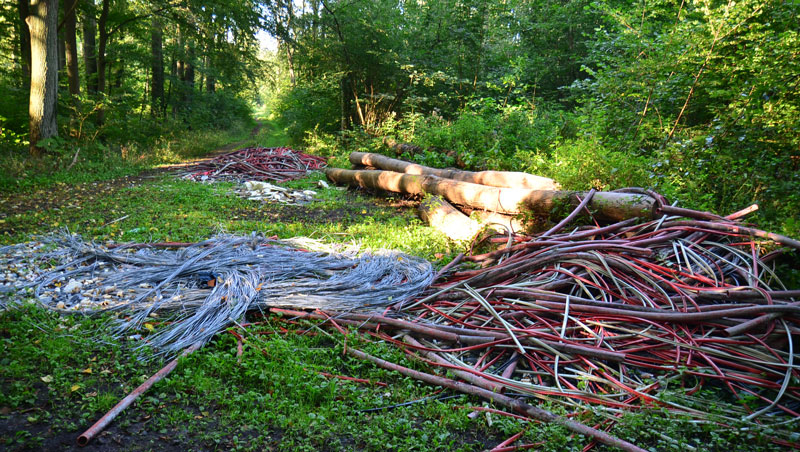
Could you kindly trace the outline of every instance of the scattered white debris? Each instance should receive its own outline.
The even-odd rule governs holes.
[[[82,283],[73,279],[70,279],[66,286],[63,288],[63,292],[69,294],[73,294],[78,293],[82,289],[83,285]]]
[[[250,200],[266,202],[273,202],[291,205],[302,205],[312,202],[317,192],[310,190],[298,190],[282,187],[261,181],[245,181],[243,186],[234,190],[240,196]]]

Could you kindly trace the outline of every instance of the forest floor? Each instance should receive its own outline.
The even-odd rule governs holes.
[[[3,346],[0,375],[0,450],[72,450],[101,451],[136,450],[323,450],[380,449],[387,440],[378,434],[369,439],[358,438],[357,422],[330,429],[329,433],[301,431],[280,420],[269,425],[256,425],[231,415],[231,407],[224,404],[225,394],[218,392],[199,393],[192,389],[198,384],[191,375],[175,374],[155,387],[121,415],[86,447],[78,448],[76,437],[140,382],[165,364],[158,361],[138,362],[135,354],[124,344],[106,347],[106,320],[55,316],[32,306],[0,312],[0,342]],[[0,193],[0,243],[15,243],[65,227],[95,240],[144,241],[164,239],[203,240],[218,231],[275,233],[286,238],[297,235],[326,236],[335,240],[358,240],[372,246],[410,244],[403,229],[423,227],[415,219],[407,200],[364,196],[350,191],[332,189],[324,194],[322,202],[307,206],[258,204],[230,195],[231,183],[203,184],[177,179],[174,175],[197,158],[179,164],[150,169],[136,176],[79,184],[60,183],[28,193]],[[358,387],[347,388],[348,395],[380,406],[386,397],[403,401],[427,396],[433,390],[399,382],[390,392],[371,390],[367,398]],[[319,368],[320,353],[336,357],[334,344],[302,339],[294,345],[310,349],[313,356],[277,371],[292,382],[308,367]],[[456,433],[445,449],[480,450],[505,438],[489,439],[475,432]],[[432,431],[439,415],[417,415],[386,418],[373,428],[386,431],[385,423],[407,426],[428,424],[422,431]],[[220,350],[231,358],[228,341],[218,341],[195,354],[202,367],[218,365]],[[263,139],[265,124],[258,123],[248,140],[235,142],[210,152],[209,157],[253,144],[253,138],[263,135],[255,144],[274,146]],[[317,403],[302,414],[303,422],[314,421],[315,412],[331,410],[340,401],[331,399],[322,411]],[[318,174],[293,184],[315,189],[322,175]],[[422,235],[412,243],[418,254],[433,241]],[[219,388],[243,393],[254,390],[245,383],[236,388]],[[180,391],[169,390],[169,380],[183,380]],[[226,359],[227,371],[240,372],[234,361]],[[324,369],[337,374],[339,365],[331,361]],[[295,391],[283,395],[286,401],[299,397]],[[64,333],[78,329],[84,337]],[[324,378],[314,384],[329,385]]]
[[[0,310],[0,450],[172,451],[197,450],[487,450],[522,431],[519,443],[546,442],[541,450],[580,450],[589,442],[558,426],[528,423],[495,415],[466,416],[482,401],[437,389],[343,356],[344,341],[325,335],[294,334],[314,327],[310,323],[289,327],[288,333],[276,334],[288,325],[278,320],[259,318],[259,326],[248,327],[240,362],[235,336],[223,333],[204,348],[181,360],[177,369],[128,408],[86,447],[78,448],[75,439],[123,397],[165,364],[162,360],[143,360],[147,353],[130,341],[110,337],[108,317],[60,316],[23,302],[18,309]],[[244,234],[254,231],[283,238],[306,236],[327,241],[359,243],[366,247],[395,249],[424,257],[440,268],[462,249],[416,219],[409,199],[379,197],[356,191],[320,187],[320,172],[284,186],[318,191],[317,200],[305,207],[253,202],[232,194],[233,183],[204,184],[178,179],[174,175],[182,166],[153,168],[136,176],[81,184],[60,183],[28,193],[0,193],[0,244],[20,243],[63,228],[100,242],[201,241],[221,231]],[[714,449],[721,450],[771,450],[760,436],[743,442],[738,434],[713,431],[678,420],[659,410],[623,418],[609,433],[654,450]],[[213,151],[211,156],[250,145],[279,146],[285,138],[271,124],[258,124],[246,141],[237,141]],[[347,343],[406,366],[423,369],[392,346],[353,335]],[[388,385],[371,385],[325,378],[324,374],[345,375]],[[586,412],[580,420],[591,425],[599,419]],[[544,408],[566,415],[563,407],[543,404]],[[394,406],[417,400],[424,401],[400,407]]]
[[[173,173],[182,168],[193,164],[199,161],[232,151],[246,145],[260,133],[265,126],[264,121],[257,121],[251,131],[248,139],[233,142],[212,151],[205,156],[196,158],[190,158],[179,164],[165,165],[143,171],[140,174],[102,181],[76,184],[60,184],[27,192],[4,193],[0,195],[0,218],[21,214],[34,210],[46,210],[66,207],[80,210],[82,201],[89,195],[93,195],[97,193],[112,193],[132,187],[157,178],[165,174]],[[6,232],[0,226],[0,234]]]

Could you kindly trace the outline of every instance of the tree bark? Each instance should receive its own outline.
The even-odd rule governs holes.
[[[99,36],[97,54],[97,92],[102,93],[106,93],[106,67],[107,63],[106,58],[106,51],[109,37],[109,33],[107,23],[109,12],[109,0],[103,0],[102,5],[101,14],[98,21]]]
[[[75,9],[78,0],[66,0],[65,5],[64,30],[65,39],[66,61],[67,74],[70,94],[76,96],[80,94],[80,86],[78,66],[76,30],[76,22],[77,24]]]
[[[205,76],[205,88],[207,92],[211,93],[215,92],[215,78],[211,75],[212,67],[212,55],[214,51],[214,45],[212,44],[207,50],[204,58],[205,64],[206,75]]]
[[[352,101],[351,78],[350,74],[346,74],[341,78],[340,83],[341,107],[341,130],[348,130],[351,128],[352,120]]]
[[[28,85],[30,76],[31,60],[31,43],[30,30],[27,21],[30,11],[29,0],[18,0],[19,19],[19,26],[20,34],[19,38],[20,48],[22,73],[24,78],[24,84]]]
[[[151,91],[151,115],[159,117],[163,116],[164,110],[164,71],[163,48],[163,31],[161,22],[157,18],[153,18],[151,25],[151,70],[152,74]]]
[[[29,109],[30,125],[30,154],[36,157],[40,156],[43,150],[37,145],[41,140],[58,135],[56,113],[58,81],[58,41],[57,37],[58,15],[58,0],[34,0],[31,4],[30,13],[26,19],[31,35],[31,79]]]
[[[418,213],[421,219],[430,226],[446,235],[450,239],[455,241],[470,240],[482,229],[482,225],[456,209],[450,203],[438,196],[433,196],[422,201],[418,207]]]
[[[335,168],[328,168],[323,171],[332,182],[399,193],[439,195],[453,203],[478,209],[513,215],[524,213],[549,214],[554,210],[562,207],[577,206],[585,193],[565,191],[523,189],[519,188],[500,188],[442,178],[431,175],[417,175],[375,170],[347,170]],[[595,217],[605,221],[621,221],[625,219],[637,217],[647,219],[654,218],[655,200],[647,196],[624,193],[604,192],[595,194],[588,207]]]
[[[90,94],[94,94],[98,92],[96,42],[97,24],[92,12],[88,12],[82,23],[83,37],[83,54],[86,76],[86,91]]]
[[[103,94],[107,94],[107,66],[106,51],[109,38],[108,24],[107,23],[110,5],[110,0],[103,0],[102,3],[101,13],[98,22],[98,28],[99,36],[97,50],[97,93]],[[103,124],[105,121],[105,114],[106,112],[104,108],[98,108],[96,119],[97,124]]]
[[[118,58],[116,67],[114,71],[113,70],[114,80],[113,87],[115,91],[121,88],[123,83],[125,72],[125,60],[122,58]]]
[[[66,67],[66,46],[64,34],[60,29],[57,34],[57,39],[58,61],[58,70],[63,71]]]
[[[192,98],[194,94],[195,78],[195,72],[193,64],[188,61],[184,61],[183,71],[182,102],[182,109],[186,111],[192,101]],[[187,59],[191,58],[190,54]]]
[[[356,152],[352,152],[349,157],[350,161],[353,165],[371,167],[401,173],[423,175],[433,175],[441,178],[450,179],[495,187],[508,188],[523,188],[539,190],[556,190],[561,187],[552,179],[520,172],[487,171],[475,172],[452,169],[438,169],[387,157],[379,154]]]

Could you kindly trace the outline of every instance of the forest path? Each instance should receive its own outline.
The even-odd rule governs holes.
[[[171,173],[196,163],[231,151],[251,143],[264,127],[270,127],[265,121],[257,120],[247,139],[232,142],[209,152],[203,157],[187,159],[180,163],[161,166],[144,170],[138,174],[114,179],[74,184],[67,184],[61,183],[27,192],[4,193],[0,194],[0,220],[33,211],[41,211],[53,209],[73,209],[80,208],[85,201],[95,197],[99,194],[107,195],[122,189],[131,188],[140,184],[145,181],[156,179],[166,173]],[[12,233],[15,231],[6,229],[0,223],[0,234],[7,232]]]

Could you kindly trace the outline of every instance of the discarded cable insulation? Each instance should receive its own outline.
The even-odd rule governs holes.
[[[186,349],[179,358],[175,358],[155,374],[130,393],[124,398],[87,430],[76,439],[79,446],[85,446],[126,408],[132,404],[136,399],[156,383],[171,373],[177,366],[179,359],[192,353],[201,347],[201,343],[197,343]]]
[[[384,369],[398,372],[404,375],[427,383],[446,387],[463,393],[477,396],[506,407],[537,420],[548,423],[559,424],[576,433],[590,437],[604,444],[619,448],[625,451],[638,452],[645,452],[642,448],[576,421],[562,417],[541,408],[536,407],[510,397],[472,385],[454,380],[414,370],[376,357],[359,350],[349,347],[347,353],[357,358],[371,362]]]

